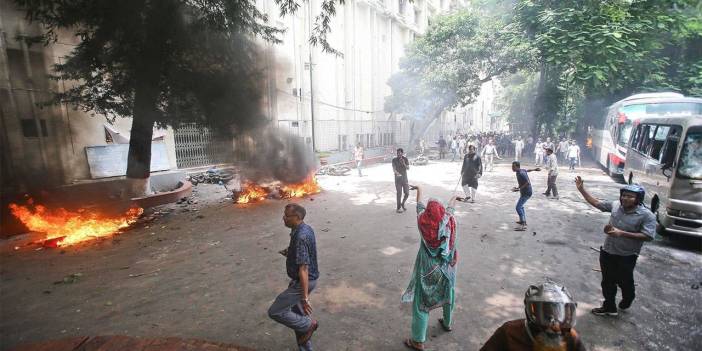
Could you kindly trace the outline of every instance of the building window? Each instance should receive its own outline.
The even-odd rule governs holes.
[[[32,119],[21,119],[21,126],[24,137],[31,138],[38,138],[39,136],[38,130],[37,130],[35,121]],[[48,137],[48,133],[45,119],[41,119],[40,124],[43,137]]]
[[[398,12],[400,15],[404,15],[406,6],[406,0],[398,0]]]
[[[340,151],[344,151],[348,150],[348,139],[347,135],[338,135],[338,148]]]

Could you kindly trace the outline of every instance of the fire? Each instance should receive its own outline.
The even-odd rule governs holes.
[[[313,176],[309,176],[304,182],[296,184],[284,185],[280,188],[281,194],[284,198],[298,197],[302,197],[309,194],[313,194],[320,193],[321,189]]]
[[[236,202],[240,204],[244,204],[250,202],[263,200],[268,196],[268,191],[256,184],[251,182],[246,182],[241,191]]]
[[[43,245],[47,246],[60,247],[73,245],[81,242],[111,235],[135,222],[139,216],[143,213],[143,209],[138,207],[130,208],[125,214],[115,217],[104,216],[96,213],[91,213],[84,209],[76,211],[71,211],[61,208],[53,210],[41,205],[36,205],[32,208],[11,203],[9,207],[13,215],[23,222],[26,227],[32,231],[46,233],[46,238]]]
[[[274,187],[264,187],[252,182],[245,182],[237,198],[236,203],[241,204],[264,200],[273,193],[273,197],[284,198],[302,197],[311,194],[319,193],[322,190],[315,180],[314,176],[310,175],[302,183],[284,184],[279,184]],[[277,192],[272,191],[273,188],[277,188]]]

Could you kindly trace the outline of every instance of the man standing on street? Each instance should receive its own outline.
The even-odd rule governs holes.
[[[444,139],[442,135],[441,135],[438,141],[439,151],[439,158],[440,160],[444,158],[445,154],[445,151],[447,144],[446,140]]]
[[[464,157],[461,173],[462,178],[461,182],[466,196],[463,201],[466,202],[469,200],[474,203],[478,185],[478,180],[482,175],[483,169],[481,157],[477,155],[475,145],[469,145],[468,152]]]
[[[605,225],[603,230],[606,235],[604,246],[600,248],[600,266],[602,277],[601,286],[604,299],[602,306],[592,309],[593,314],[601,316],[618,316],[618,311],[616,303],[617,287],[622,290],[622,300],[618,303],[619,310],[627,310],[632,304],[635,297],[634,268],[643,243],[654,239],[657,223],[655,215],[643,205],[645,194],[644,188],[635,184],[628,185],[620,190],[619,201],[606,202],[596,199],[585,190],[583,178],[576,176],[575,183],[577,188],[587,202],[594,207],[604,212],[611,212],[609,223]]]
[[[456,157],[458,153],[458,145],[459,147],[458,141],[456,136],[454,136],[451,141],[450,145],[450,149],[452,154],[452,157],[451,162],[455,162]]]
[[[571,140],[571,144],[568,148],[567,155],[570,163],[569,168],[571,172],[575,170],[575,166],[580,163],[580,149],[578,145],[576,144],[574,140]]]
[[[362,162],[364,158],[364,152],[363,147],[361,143],[358,143],[354,151],[354,159],[356,163],[357,168],[359,177],[362,177]]]
[[[313,229],[304,222],[306,212],[305,208],[297,204],[291,203],[285,206],[283,218],[285,226],[291,229],[289,247],[279,252],[286,257],[286,266],[287,274],[291,280],[286,290],[279,295],[269,309],[268,314],[270,318],[294,330],[300,351],[312,351],[311,339],[312,335],[318,328],[318,321],[311,318],[312,306],[308,297],[315,288],[319,274],[317,263],[316,241]]]
[[[534,146],[534,148],[535,166],[539,166],[541,165],[544,158],[544,151],[543,147],[544,143],[542,142],[540,138],[539,138]]]
[[[513,142],[514,144],[515,157],[515,161],[520,161],[520,160],[522,156],[522,151],[524,150],[525,146],[521,136],[520,136]]]
[[[527,200],[532,196],[533,192],[529,177],[528,176],[528,172],[536,171],[540,171],[540,168],[530,169],[520,169],[520,162],[514,161],[512,164],[512,169],[516,174],[518,183],[518,187],[513,187],[512,192],[520,192],[520,197],[517,202],[516,207],[516,211],[519,217],[519,221],[517,223],[519,226],[515,228],[515,231],[525,231],[527,228],[526,216],[524,206]]]
[[[561,157],[562,162],[567,162],[567,153],[569,145],[568,140],[564,137],[563,136],[560,142],[557,147],[556,152],[558,154],[560,154],[560,159]]]
[[[501,159],[499,155],[493,139],[490,139],[488,143],[483,149],[483,156],[486,158],[488,171],[492,172],[494,164],[493,165],[494,157]]]
[[[396,212],[399,213],[406,212],[405,203],[409,195],[409,186],[408,182],[407,171],[409,168],[409,161],[403,154],[403,148],[397,148],[397,157],[393,158],[392,162],[392,166],[395,177],[396,196],[397,206]],[[404,191],[404,197],[401,196]]]
[[[556,182],[558,174],[558,164],[556,155],[554,153],[552,148],[548,147],[546,149],[546,160],[545,167],[548,171],[547,180],[547,190],[542,194],[547,197],[551,196],[551,192],[553,192],[553,199],[559,200],[559,197]]]

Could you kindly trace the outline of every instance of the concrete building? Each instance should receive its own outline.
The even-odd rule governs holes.
[[[323,53],[320,47],[310,46],[308,39],[313,19],[319,11],[321,0],[306,1],[295,15],[279,18],[279,9],[273,0],[257,0],[257,6],[269,15],[272,24],[287,29],[279,45],[264,44],[268,69],[265,99],[266,113],[273,124],[298,136],[317,151],[343,153],[358,142],[369,148],[368,154],[408,142],[411,122],[383,111],[384,99],[391,92],[386,80],[397,70],[406,45],[427,30],[431,17],[466,4],[462,0],[349,0],[337,9],[328,40],[342,55]],[[52,65],[61,61],[77,43],[75,36],[63,32],[58,42],[47,47],[39,45],[28,46],[16,40],[17,35],[40,34],[40,28],[27,22],[11,0],[0,0],[0,120],[1,124],[0,142],[2,169],[2,189],[23,191],[37,184],[41,187],[74,183],[102,177],[90,165],[91,149],[125,143],[131,127],[131,119],[118,119],[110,124],[102,117],[64,105],[38,107],[37,103],[48,99],[52,92],[66,90],[66,82],[48,80]],[[216,163],[223,144],[214,142],[207,130],[197,126],[185,126],[177,130],[168,129],[154,132],[163,151],[159,155],[162,169],[188,168]]]

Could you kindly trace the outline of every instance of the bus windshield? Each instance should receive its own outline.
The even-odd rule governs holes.
[[[633,125],[633,121],[631,119],[627,119],[620,127],[619,131],[618,140],[617,141],[620,146],[622,146],[626,147],[627,144],[632,130]]]
[[[702,127],[696,127],[689,130],[685,139],[682,150],[680,155],[679,166],[677,173],[679,177],[684,178],[702,180]]]

